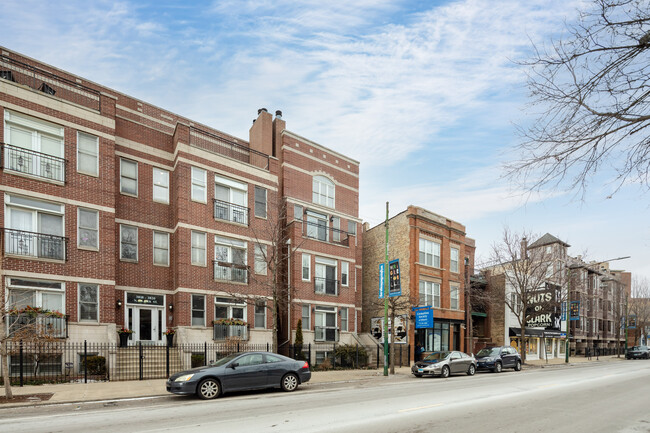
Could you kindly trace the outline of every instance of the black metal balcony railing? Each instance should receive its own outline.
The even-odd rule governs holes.
[[[327,242],[330,242],[346,246],[349,246],[349,233],[345,231],[331,227],[329,228],[325,222],[320,223],[303,220],[303,235],[309,238],[315,239]]]
[[[319,277],[314,277],[315,293],[320,294],[334,295],[338,295],[338,288],[339,282],[338,280]]]
[[[335,342],[339,341],[339,331],[337,328],[325,327],[321,327],[317,326],[314,328],[315,332],[315,341],[322,341]]]
[[[0,78],[8,81],[27,86],[33,89],[100,112],[100,92],[65,78],[44,70],[16,60],[4,55],[0,55]]]
[[[269,170],[269,155],[260,152],[252,149],[244,145],[237,143],[226,138],[191,126],[190,131],[190,146],[200,148],[209,152],[215,153],[261,168],[265,170]]]
[[[58,260],[66,260],[67,254],[67,246],[68,238],[54,235],[24,231],[7,228],[2,228],[4,235],[4,250],[5,254]]]
[[[2,159],[0,166],[2,169],[31,175],[54,181],[65,182],[66,164],[66,159],[53,156],[31,150],[18,147],[8,144],[0,143]]]
[[[217,341],[220,340],[225,340],[229,338],[237,338],[243,341],[248,341],[249,337],[248,329],[248,325],[233,325],[213,324],[213,340]]]
[[[217,261],[213,261],[214,267],[214,280],[222,280],[243,283],[248,283],[248,274],[249,270],[247,265],[244,265],[226,262]]]
[[[54,338],[68,338],[67,327],[67,316],[63,317],[50,316],[42,314],[36,315],[22,313],[20,314],[9,314],[7,317],[7,324],[9,336],[20,335],[21,332],[27,333],[31,335],[37,335],[46,336]]]
[[[214,218],[217,219],[234,222],[242,224],[249,225],[249,208],[247,207],[231,203],[216,199],[214,199]]]

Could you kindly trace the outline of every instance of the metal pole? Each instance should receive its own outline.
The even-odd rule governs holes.
[[[569,363],[570,351],[570,322],[571,324],[570,309],[571,295],[570,293],[571,271],[570,267],[567,267],[567,290],[566,313],[566,319],[567,327],[566,334],[565,363]]]
[[[388,303],[389,281],[388,258],[388,247],[389,225],[388,221],[389,215],[389,202],[386,202],[386,211],[385,234],[385,251],[384,274],[384,330],[383,334],[384,346],[384,376],[388,376],[388,354],[389,350],[388,343]]]

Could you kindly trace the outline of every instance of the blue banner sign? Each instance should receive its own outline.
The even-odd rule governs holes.
[[[426,308],[415,310],[415,328],[420,329],[433,328],[434,319],[433,318],[433,309],[430,307]]]
[[[570,320],[574,321],[575,320],[579,320],[580,312],[580,301],[572,301],[570,304]]]
[[[383,299],[384,297],[384,289],[385,283],[384,285],[385,273],[385,267],[384,263],[380,263],[379,266],[379,299]]]
[[[389,261],[389,297],[401,296],[400,270],[399,265],[399,259]]]

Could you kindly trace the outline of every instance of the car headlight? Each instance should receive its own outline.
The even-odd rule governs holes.
[[[173,381],[177,382],[183,382],[188,381],[195,375],[193,374],[186,374],[188,375],[184,375],[180,376]]]

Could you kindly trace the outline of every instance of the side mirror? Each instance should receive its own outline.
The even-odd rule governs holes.
[[[233,369],[236,369],[234,368],[239,366],[239,363],[236,362],[232,362],[234,363],[231,363],[229,367]]]

